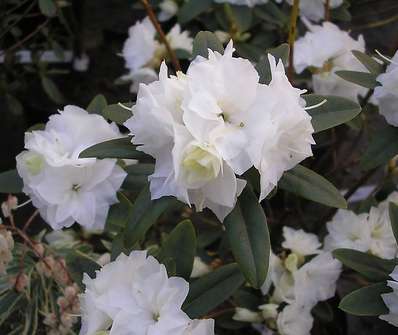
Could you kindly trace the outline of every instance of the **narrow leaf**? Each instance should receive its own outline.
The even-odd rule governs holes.
[[[338,208],[347,208],[347,204],[345,199],[335,187],[328,180],[311,170],[300,165],[297,165],[296,167],[284,173],[284,174],[278,184],[280,188],[309,200],[323,204],[327,206]]]
[[[289,56],[290,50],[290,48],[288,44],[286,43],[284,43],[274,48],[268,49],[267,48],[267,52],[274,56],[276,59],[277,62],[280,58],[284,64],[287,64]]]
[[[58,104],[60,104],[64,102],[64,98],[54,81],[48,77],[43,75],[42,77],[41,75],[41,83],[43,88],[46,93],[51,99],[52,100]]]
[[[390,312],[382,300],[381,294],[388,293],[393,290],[387,286],[386,283],[378,283],[370,286],[359,289],[349,294],[342,299],[339,305],[339,308],[346,312],[350,314],[361,316],[377,316],[387,314]]]
[[[334,72],[340,77],[345,80],[363,87],[367,88],[372,89],[379,85],[379,84],[376,80],[377,75],[370,73],[354,71],[347,71],[343,70],[345,71],[338,71]]]
[[[193,42],[193,52],[192,54],[193,58],[194,58],[200,55],[201,56],[207,58],[208,56],[208,49],[219,52],[219,53],[223,54],[224,50],[222,44],[214,33],[207,31],[200,31],[196,36]]]
[[[102,114],[105,118],[118,124],[121,125],[129,119],[132,115],[131,111],[128,110],[122,107],[118,104],[112,104],[107,106],[103,109]],[[125,105],[131,108],[131,104],[127,103],[123,103],[123,105]]]
[[[20,193],[22,192],[23,184],[22,178],[19,176],[16,170],[11,170],[0,173],[0,193]]]
[[[374,59],[365,53],[361,52],[357,50],[353,50],[352,52],[355,57],[373,74],[378,75],[383,71],[383,66],[380,64]]]
[[[178,18],[178,22],[182,24],[184,24],[190,21],[202,13],[210,8],[213,3],[213,0],[187,0],[183,5],[178,12],[177,16]]]
[[[136,191],[142,189],[148,182],[148,176],[152,174],[154,170],[154,164],[134,164],[124,168],[128,174],[123,183],[122,188],[126,190]]]
[[[224,221],[230,245],[235,258],[242,272],[251,285],[256,288],[260,288],[266,278],[269,264],[268,263],[270,252],[270,239],[265,215],[262,208],[259,203],[257,198],[251,188],[247,186],[243,191],[239,198],[234,210],[228,215]]]
[[[398,245],[398,207],[395,203],[391,202],[389,205],[389,215],[392,228],[395,239]],[[390,274],[392,272],[391,270]]]
[[[103,95],[99,94],[100,95],[95,96],[88,106],[87,108],[87,112],[90,113],[98,114],[102,115],[103,110],[105,109],[107,105],[107,101],[105,97]]]

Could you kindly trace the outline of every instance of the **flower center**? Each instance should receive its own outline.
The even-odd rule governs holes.
[[[44,163],[42,156],[35,154],[30,155],[25,159],[25,163],[28,171],[33,175],[35,175],[39,174],[43,167]]]
[[[81,185],[79,184],[73,184],[72,189],[73,191],[77,192],[81,189]]]

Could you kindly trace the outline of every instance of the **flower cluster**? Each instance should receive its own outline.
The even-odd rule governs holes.
[[[230,41],[223,55],[209,50],[209,59],[198,56],[190,65],[186,75],[179,73],[175,76],[168,77],[166,65],[162,64],[159,81],[146,85],[141,85],[136,104],[133,108],[133,116],[124,123],[133,136],[133,143],[139,145],[138,149],[155,157],[156,161],[155,172],[150,177],[152,198],[156,199],[166,195],[171,195],[188,204],[194,204],[199,211],[206,207],[210,208],[221,221],[232,210],[246,182],[234,175],[240,175],[253,166],[261,173],[261,189],[260,200],[264,199],[277,184],[284,171],[289,170],[305,158],[312,155],[311,144],[313,144],[311,118],[304,108],[305,102],[300,96],[304,91],[292,87],[287,78],[281,61],[276,64],[274,57],[269,55],[272,80],[269,85],[260,84],[258,73],[248,60],[233,57],[233,47]]]
[[[17,169],[24,182],[24,192],[31,197],[34,206],[39,209],[41,215],[53,229],[59,229],[71,226],[75,221],[89,229],[103,229],[110,205],[117,202],[116,192],[120,187],[126,175],[123,169],[117,165],[114,159],[79,158],[79,154],[85,149],[95,144],[120,137],[122,137],[116,125],[107,123],[103,117],[95,114],[90,114],[77,106],[67,106],[58,114],[52,115],[44,130],[36,130],[25,134],[25,150],[17,156]]]
[[[379,108],[379,112],[383,115],[388,123],[394,126],[398,126],[398,112],[397,108],[398,100],[398,51],[397,51],[391,61],[387,68],[385,73],[380,74],[377,78],[377,81],[382,85],[375,88],[374,95],[373,97],[377,104]]]
[[[389,310],[389,314],[379,316],[381,317],[379,318],[388,322],[398,328],[398,265],[389,276],[394,280],[387,281],[388,286],[393,290],[391,293],[386,293],[381,295],[383,300],[385,304]]]
[[[129,91],[136,93],[140,83],[150,83],[158,79],[157,72],[162,61],[167,58],[167,50],[163,43],[159,42],[156,38],[156,30],[148,17],[143,20],[138,22],[129,29],[129,36],[125,43],[122,51],[122,55],[125,61],[126,67],[130,72],[121,79],[133,81]],[[180,26],[177,23],[166,36],[168,42],[173,50],[181,50],[191,54],[193,40],[186,31],[182,31]]]
[[[388,206],[389,202],[398,203],[398,192],[393,192],[386,200],[382,202],[376,207],[371,207],[369,213],[365,213],[357,214],[348,210],[339,210],[330,222],[327,223],[328,234],[325,239],[325,249],[332,250],[339,248],[347,248],[367,252],[382,258],[389,259],[396,257],[398,250],[392,230],[388,210]]]
[[[8,264],[12,259],[13,258],[12,254],[12,250],[14,247],[14,240],[11,232],[7,230],[4,226],[0,224],[0,275],[6,274],[6,268]]]
[[[353,39],[347,32],[343,31],[337,26],[329,22],[325,22],[321,25],[314,25],[308,24],[309,30],[305,35],[297,40],[295,44],[294,61],[294,66],[297,73],[300,73],[307,68],[313,72],[312,80],[314,92],[323,95],[335,95],[356,100],[359,94],[361,96],[366,95],[367,89],[347,81],[337,76],[335,72],[341,70],[366,71],[365,67],[352,55],[352,50],[365,51],[365,43],[363,37],[359,36],[358,40]]]
[[[334,296],[336,288],[336,283],[342,270],[340,262],[334,259],[330,253],[322,251],[317,235],[306,233],[302,230],[295,230],[284,226],[283,233],[284,240],[281,246],[286,250],[278,256],[271,253],[269,274],[262,288],[263,294],[270,297],[266,304],[259,306],[259,312],[250,311],[250,314],[240,308],[234,316],[235,320],[252,322],[256,323],[263,322],[266,328],[277,331],[281,335],[309,335],[313,324],[313,318],[310,310],[320,301],[324,301]],[[312,256],[311,260],[307,261],[308,256]],[[250,321],[246,315],[251,315]]]
[[[147,256],[146,251],[134,251],[128,256],[122,254],[114,261],[102,267],[101,271],[97,271],[96,278],[92,280],[86,273],[83,281],[87,288],[81,297],[82,315],[82,324],[81,335],[94,335],[98,332],[110,329],[111,334],[152,334],[199,335],[210,335],[214,334],[213,320],[209,319],[203,320],[192,320],[180,309],[188,293],[189,285],[184,279],[177,277],[168,277],[165,267],[151,256]]]

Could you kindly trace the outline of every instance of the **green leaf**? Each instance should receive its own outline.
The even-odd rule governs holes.
[[[219,268],[212,272],[206,275],[201,277],[190,284],[190,288],[188,296],[183,306],[183,310],[192,318],[197,318],[205,316],[210,311],[215,308],[229,298],[244,282],[244,278],[236,264],[230,264]]]
[[[129,218],[132,212],[133,205],[126,195],[119,191],[117,195],[119,202],[111,206],[107,217],[106,224],[106,231],[117,232],[126,227]]]
[[[376,60],[364,53],[357,50],[353,50],[352,52],[355,57],[373,74],[378,75],[383,71],[383,66],[376,61]]]
[[[239,198],[234,210],[225,218],[224,223],[232,252],[242,272],[250,284],[256,288],[260,288],[267,276],[270,251],[270,239],[265,215],[262,208],[259,203],[257,197],[248,185],[243,191]]]
[[[370,73],[355,71],[348,71],[342,70],[344,71],[338,71],[334,72],[340,77],[345,80],[363,87],[367,88],[372,89],[379,85],[379,84],[376,80],[377,75]]]
[[[162,246],[157,255],[159,262],[163,263],[166,259],[170,258],[174,260],[176,269],[175,270],[176,275],[189,280],[192,271],[194,258],[196,253],[196,235],[194,227],[190,220],[184,220],[175,227],[171,232],[163,243]]]
[[[99,94],[100,95],[95,96],[88,106],[87,108],[87,112],[89,113],[98,114],[102,115],[103,111],[107,106],[107,101],[105,97],[103,95]]]
[[[223,54],[224,50],[222,44],[219,40],[215,34],[209,31],[200,31],[196,36],[193,42],[193,50],[192,54],[193,58],[195,58],[200,55],[201,56],[207,58],[208,56],[208,49],[219,52],[219,53]]]
[[[345,199],[335,187],[328,180],[311,170],[300,165],[295,166],[297,167],[285,172],[278,184],[278,187],[287,191],[295,194],[309,200],[323,204],[327,206],[338,208],[347,208],[347,204]]]
[[[101,266],[97,263],[91,258],[89,256],[78,250],[74,250],[69,253],[66,258],[66,262],[68,266],[69,273],[70,273],[74,281],[80,286],[82,286],[83,273],[87,273],[91,278],[95,278],[95,272],[100,269]]]
[[[142,239],[145,235],[148,229],[154,224],[162,213],[172,206],[176,205],[178,203],[175,198],[169,197],[164,197],[152,201],[149,186],[146,186],[140,193],[134,203],[131,215],[124,234],[124,243],[126,247],[130,247]]]
[[[213,3],[213,0],[187,0],[179,10],[177,14],[178,22],[182,24],[184,24],[190,21],[196,17],[210,8]]]
[[[310,107],[320,103],[326,99],[326,102],[320,106],[309,110],[308,111],[312,118],[312,122],[315,132],[319,132],[345,123],[355,118],[361,111],[360,105],[348,99],[335,96],[323,96],[312,94],[302,95],[302,97],[306,102],[306,106]]]
[[[256,65],[256,69],[259,75],[259,82],[262,84],[267,84],[267,85],[271,82],[272,78],[271,70],[267,55],[262,55]]]
[[[0,173],[0,193],[21,193],[22,191],[23,185],[23,181],[16,170],[11,170]]]
[[[285,64],[287,64],[289,58],[290,48],[288,44],[286,43],[284,43],[274,48],[267,49],[266,52],[269,53],[275,57],[277,62],[278,62],[279,58]]]
[[[190,52],[185,49],[176,49],[174,50],[176,55],[178,59],[188,59],[192,57],[190,56],[192,56]]]
[[[55,4],[54,0],[39,0],[39,8],[42,14],[43,14],[48,17],[52,17],[56,16],[57,12],[57,8]]]
[[[375,132],[371,138],[368,146],[361,160],[361,166],[366,170],[370,170],[386,163],[398,154],[398,130],[396,127],[389,126],[379,131]]]
[[[359,316],[377,316],[387,314],[390,312],[382,300],[381,294],[392,292],[392,289],[387,286],[386,283],[378,283],[357,290],[345,296],[341,301],[339,305],[340,309],[347,313]]]
[[[389,204],[389,215],[392,228],[395,239],[398,245],[398,207],[395,203],[391,202]]]
[[[246,6],[236,5],[229,5],[225,7],[224,7],[227,13],[226,13],[229,20],[233,22],[233,23],[236,27],[238,31],[238,32],[242,33],[246,31],[251,27],[253,20],[253,14],[252,9]]]
[[[130,159],[139,159],[147,156],[141,152],[136,150],[136,146],[131,143],[131,137],[124,137],[103,142],[90,147],[81,152],[79,156],[81,158],[86,158],[95,157],[101,159],[107,158]]]
[[[44,90],[51,100],[58,104],[62,104],[64,102],[64,98],[54,81],[48,77],[42,74],[41,79],[41,83]]]
[[[107,106],[103,109],[102,114],[105,118],[116,123],[120,125],[122,125],[132,116],[132,112],[122,107],[118,104],[112,104]],[[125,105],[129,107],[133,104],[125,103],[122,104]]]
[[[337,249],[333,251],[333,255],[341,262],[347,267],[352,269],[359,273],[365,277],[369,280],[375,282],[379,282],[388,279],[390,274],[398,263],[394,260],[390,260],[382,259],[376,256],[366,253],[361,252],[356,250],[347,249],[341,248],[343,249]]]
[[[154,164],[134,164],[124,168],[128,174],[123,183],[122,188],[126,190],[130,190],[135,191],[143,188],[148,182],[148,176],[154,172]]]

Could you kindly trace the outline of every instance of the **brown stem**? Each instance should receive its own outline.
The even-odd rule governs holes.
[[[171,62],[172,62],[176,72],[181,71],[181,67],[178,59],[174,51],[171,47],[163,30],[151,6],[148,1],[149,0],[140,0],[144,7],[150,20],[158,33],[160,38],[162,42],[165,46],[170,58]]]
[[[36,209],[35,211],[27,221],[24,226],[22,230],[23,232],[27,232],[26,231],[35,218],[39,213],[38,209],[37,211]]]
[[[291,83],[292,81],[294,70],[293,66],[294,56],[294,45],[296,37],[297,27],[297,20],[299,13],[299,6],[300,0],[294,0],[292,9],[291,11],[289,29],[288,42],[290,51],[289,54],[289,58],[288,77],[290,81]]]
[[[325,21],[330,21],[330,0],[326,0],[325,5],[325,18],[324,16]]]

